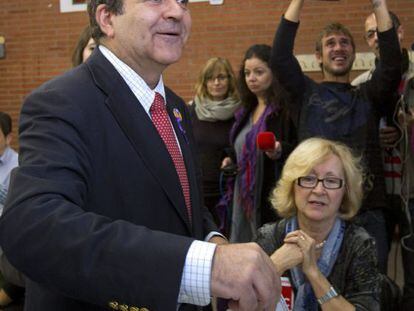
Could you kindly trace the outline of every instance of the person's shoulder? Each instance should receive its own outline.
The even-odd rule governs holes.
[[[272,253],[278,248],[280,247],[280,242],[284,234],[285,224],[285,220],[280,220],[275,222],[265,224],[260,228],[258,230],[256,238],[255,237],[255,242],[260,245],[265,252],[270,255]]]
[[[265,237],[272,235],[275,231],[280,221],[276,221],[276,222],[267,223],[265,224],[261,227],[258,230],[259,235]]]
[[[73,68],[50,80],[44,83],[32,92],[29,96],[36,95],[40,93],[55,94],[60,94],[63,96],[73,96],[77,94],[87,93],[91,91],[90,86],[92,85],[87,81],[92,81],[88,71],[84,65],[80,65],[80,66]]]
[[[366,230],[362,227],[353,223],[354,222],[348,222],[346,223],[345,236],[345,241],[354,247],[356,247],[369,243],[373,243],[374,241],[373,239]]]
[[[307,75],[302,72],[303,73],[304,81],[307,87],[308,86],[314,86],[321,87],[322,85],[322,83],[320,82],[318,82],[313,79]]]
[[[90,124],[90,120],[95,120],[98,109],[104,109],[105,105],[101,104],[105,101],[105,94],[94,82],[87,67],[82,64],[45,83],[36,89],[26,97],[21,110],[21,122],[24,120],[30,122],[43,115],[53,116],[59,118],[63,118],[69,122],[73,122],[79,124]]]

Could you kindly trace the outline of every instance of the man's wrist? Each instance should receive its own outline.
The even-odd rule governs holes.
[[[227,240],[225,236],[219,232],[215,231],[212,231],[205,237],[204,241],[207,242],[212,242],[210,241],[214,238],[212,237],[220,237],[226,240]]]
[[[216,235],[212,237],[211,237],[208,242],[213,243],[219,245],[223,244],[227,244],[229,243],[227,239],[225,237],[217,235]]]
[[[180,289],[178,299],[178,303],[185,303],[203,306],[210,303],[210,293],[211,273],[213,258],[217,244],[194,240],[187,253],[182,276]]]

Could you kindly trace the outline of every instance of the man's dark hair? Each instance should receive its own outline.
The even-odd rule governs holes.
[[[9,114],[8,114],[4,112],[0,112],[0,127],[2,132],[5,137],[9,134],[11,133],[12,127],[12,120]]]
[[[355,43],[352,35],[348,28],[343,25],[343,24],[336,22],[326,25],[319,34],[315,47],[316,52],[318,52],[322,54],[322,40],[324,37],[334,33],[337,34],[337,33],[342,34],[350,38],[352,47],[353,47],[354,52],[355,54]]]
[[[107,10],[117,15],[123,14],[123,0],[88,0],[87,5],[87,9],[89,16],[91,31],[91,35],[94,40],[98,43],[100,38],[106,36],[101,30],[96,20],[96,13],[97,7],[101,4],[106,4]]]

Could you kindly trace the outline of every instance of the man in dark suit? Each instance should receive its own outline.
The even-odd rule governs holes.
[[[202,240],[223,243],[224,239],[210,232],[215,229],[207,212],[203,209],[189,117],[183,101],[163,84],[162,71],[179,59],[191,27],[191,20],[186,1],[172,0],[92,0],[88,5],[94,37],[101,44],[87,62],[35,90],[27,99],[22,109],[20,123],[20,167],[14,172],[4,214],[0,221],[0,242],[10,261],[28,277],[26,285],[26,310],[102,310],[110,308],[117,310],[193,310],[195,305],[206,305],[212,295],[231,299],[231,306],[236,310],[274,310],[280,289],[279,277],[270,260],[255,244],[216,245]],[[163,120],[153,108],[155,104],[169,114]],[[164,137],[173,126],[172,136]]]

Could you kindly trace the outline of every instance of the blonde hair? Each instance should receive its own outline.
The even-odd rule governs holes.
[[[361,163],[359,158],[353,155],[350,148],[341,143],[319,138],[309,138],[298,145],[289,156],[284,166],[281,177],[271,195],[270,199],[273,206],[281,217],[287,218],[296,215],[297,211],[295,204],[294,186],[299,177],[308,175],[315,166],[324,162],[329,156],[334,155],[338,157],[341,161],[345,177],[345,193],[342,204],[339,210],[339,217],[345,220],[352,218],[358,211],[360,207],[363,195],[363,176]]]
[[[239,96],[237,88],[236,80],[234,72],[228,60],[224,58],[215,57],[209,59],[204,66],[200,72],[198,78],[195,88],[196,95],[200,98],[210,98],[207,88],[207,81],[213,77],[217,72],[225,71],[228,77],[228,88],[227,97],[231,97],[239,101]]]

